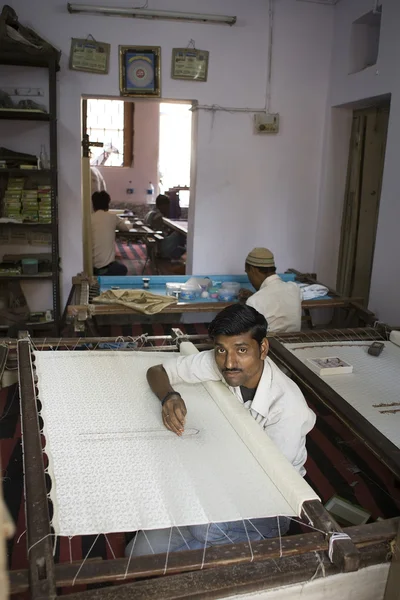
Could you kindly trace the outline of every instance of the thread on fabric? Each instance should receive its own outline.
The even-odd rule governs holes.
[[[350,536],[347,534],[343,532],[332,532],[329,539],[328,553],[329,559],[332,563],[332,559],[334,547],[334,543],[337,541],[351,540]]]
[[[73,580],[72,585],[73,586],[74,586],[77,578],[84,564],[93,548],[98,539],[100,534],[98,534],[95,539],[93,543],[85,557],[82,562]]]

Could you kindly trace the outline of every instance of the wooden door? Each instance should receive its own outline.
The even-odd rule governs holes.
[[[383,172],[389,114],[389,107],[371,108],[354,112],[350,148],[347,183],[343,214],[337,281],[337,289],[343,296],[362,297],[365,305],[368,304],[377,225],[378,221],[381,187]]]

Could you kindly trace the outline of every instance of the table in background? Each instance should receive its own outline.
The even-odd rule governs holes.
[[[136,321],[143,319],[143,315],[135,312],[129,308],[118,304],[99,304],[93,302],[93,298],[110,288],[115,287],[122,289],[143,289],[143,277],[137,276],[88,278],[84,276],[77,276],[72,280],[73,286],[66,307],[65,315],[74,324],[75,332],[83,332],[87,324],[95,332],[94,321],[99,316],[107,316],[111,317],[125,315]],[[324,308],[330,308],[336,313],[335,323],[341,320],[344,326],[350,315],[354,326],[365,325],[364,309],[360,314],[354,309],[352,299],[344,298],[337,295],[333,297],[329,295],[302,302],[303,311]],[[161,312],[145,319],[157,320],[158,315],[172,315],[170,322],[176,322],[176,315],[187,313],[213,313],[218,312],[233,303],[207,298],[208,299],[199,298],[194,301],[179,302],[164,308]],[[189,275],[173,276],[149,276],[149,291],[157,294],[166,295],[166,282],[177,283],[185,283],[191,276]],[[220,282],[229,281],[238,282],[242,288],[253,290],[247,275],[209,275],[211,280]],[[279,275],[284,281],[296,281],[296,274],[291,272]],[[163,317],[165,323],[167,317]]]
[[[186,220],[176,220],[163,217],[163,220],[164,224],[178,232],[183,234],[183,235],[187,236],[188,230],[188,221]]]

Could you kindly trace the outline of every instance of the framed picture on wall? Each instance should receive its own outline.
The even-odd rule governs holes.
[[[98,42],[92,38],[93,39],[84,39],[72,38],[71,45],[69,68],[72,70],[87,72],[101,74],[107,74],[109,70],[110,45],[108,43]]]
[[[119,46],[120,87],[120,93],[122,96],[145,97],[160,97],[161,93],[161,47],[139,46]]]
[[[207,81],[209,56],[209,51],[198,50],[194,48],[174,48],[172,52],[172,60],[171,77],[174,79],[179,79],[203,82]]]

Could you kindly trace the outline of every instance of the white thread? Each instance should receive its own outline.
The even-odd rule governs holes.
[[[72,537],[70,536],[68,537],[69,547],[70,563],[72,563],[72,548],[71,541]]]
[[[17,540],[17,544],[20,542],[21,538],[25,535],[26,531],[25,529],[20,535]]]
[[[251,561],[249,562],[253,562],[254,560],[254,554],[252,548],[251,542],[250,539],[246,525],[245,520],[243,520],[243,522],[246,533],[247,538],[249,545],[251,556]]]
[[[329,560],[332,562],[333,551],[334,547],[334,542],[341,540],[351,540],[350,536],[347,534],[343,532],[332,532],[329,541],[328,552]]]
[[[45,536],[37,541],[29,547],[27,552],[29,556],[29,554],[33,547],[34,547],[38,544],[43,541],[48,537],[52,537],[53,536],[57,537],[57,535],[55,534],[50,533]]]
[[[206,534],[204,547],[202,561],[200,569],[202,570],[204,567],[205,557],[207,544],[208,536],[210,525],[209,523],[207,526],[207,530]]]
[[[229,541],[229,542],[233,544],[234,543],[232,539],[227,535],[227,533],[223,531],[221,527],[219,527],[218,523],[213,523],[213,525],[215,525],[221,532]]]
[[[279,536],[280,552],[280,558],[282,558],[282,543],[281,534],[280,523],[279,516],[277,516],[277,523]]]
[[[93,548],[98,539],[100,534],[98,534],[95,539],[93,543],[85,557],[80,566],[73,580],[72,585],[73,586],[74,586],[77,578],[86,560]]]
[[[116,557],[111,545],[108,539],[106,534],[104,534],[104,536],[106,540],[107,544],[111,551],[113,558],[116,559]]]
[[[247,519],[251,525],[255,530],[261,537],[264,541],[266,539],[263,535],[257,528],[254,524],[250,519]]]
[[[143,533],[150,548],[152,553],[155,554],[155,553],[146,534],[146,533],[143,529],[142,532]]]
[[[188,545],[187,541],[180,530],[180,529],[177,525],[176,527],[182,539],[189,550],[190,550],[190,546]]]
[[[318,565],[316,570],[314,574],[310,580],[309,579],[310,582],[314,580],[317,576],[320,569],[322,570],[322,576],[325,577],[326,575],[325,571],[325,567],[323,561],[318,552],[315,551],[314,553],[317,559]]]
[[[126,579],[128,572],[132,556],[136,541],[140,532],[137,532],[133,540],[133,543],[131,549],[129,558],[127,564],[126,570],[124,575],[124,579]]]
[[[170,547],[171,543],[172,531],[173,528],[171,526],[170,531],[168,546],[166,556],[166,558],[164,570],[163,574],[165,575],[167,571],[168,557],[169,557]]]

